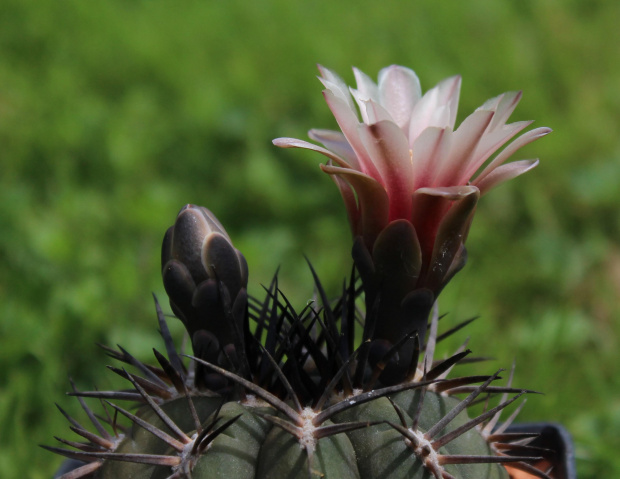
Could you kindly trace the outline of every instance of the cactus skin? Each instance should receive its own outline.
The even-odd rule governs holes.
[[[242,416],[217,437],[206,451],[200,455],[192,470],[193,479],[209,479],[224,478],[247,479],[290,478],[305,477],[307,455],[296,439],[281,428],[274,427],[260,415],[274,410],[242,405],[234,401],[224,403],[217,397],[194,397],[192,401],[202,423],[209,423],[215,414],[224,422],[241,414]],[[315,477],[335,477],[344,479],[405,478],[421,479],[430,477],[420,460],[413,454],[398,432],[388,424],[378,424],[374,426],[332,436],[318,442],[314,457],[313,469],[316,473]],[[102,479],[129,477],[137,479],[165,479],[171,476],[171,469],[147,464],[116,461],[106,461],[95,477]],[[173,453],[172,448],[140,426],[134,425],[115,449],[115,453],[151,454],[156,455]],[[370,402],[350,408],[335,419],[340,422],[387,420],[397,422],[398,418],[394,408],[386,398],[379,398]],[[427,430],[457,404],[458,400],[427,391],[420,419],[420,430]],[[507,479],[506,470],[497,464],[450,465],[445,470],[456,477],[464,479]],[[449,454],[492,454],[489,445],[477,431],[473,430],[461,436],[445,448]],[[196,433],[186,398],[177,398],[160,407],[189,437]],[[414,416],[420,396],[418,392],[406,391],[395,395],[392,400]],[[159,429],[165,429],[164,422],[147,406],[137,415]],[[446,432],[452,431],[469,420],[464,411],[446,428]]]
[[[276,274],[262,302],[247,296],[247,265],[218,221],[207,209],[188,205],[181,210],[177,224],[168,230],[163,245],[162,272],[172,308],[184,324],[190,336],[194,355],[184,358],[176,349],[163,313],[156,300],[157,317],[167,356],[154,350],[158,366],[145,365],[123,349],[104,348],[111,357],[138,371],[137,375],[118,368],[110,369],[128,380],[134,388],[122,391],[74,391],[97,432],[90,432],[60,409],[85,442],[58,440],[73,449],[42,446],[70,458],[85,461],[84,465],[64,475],[60,479],[94,478],[99,479],[211,479],[218,478],[295,479],[332,478],[343,479],[508,479],[504,463],[543,479],[551,478],[528,463],[540,460],[540,452],[523,445],[531,436],[492,435],[491,431],[502,410],[527,392],[510,386],[493,386],[499,375],[447,378],[452,369],[471,352],[462,348],[444,360],[434,359],[437,342],[459,330],[467,321],[438,336],[439,311],[433,307],[429,326],[428,319],[433,297],[422,288],[406,295],[398,307],[378,308],[386,283],[373,273],[380,265],[381,275],[394,281],[385,270],[394,258],[388,253],[372,258],[358,240],[353,250],[355,268],[339,299],[330,302],[310,264],[321,306],[310,305],[298,314],[279,290]],[[503,394],[498,405],[470,420],[466,410],[480,395]],[[377,323],[407,317],[407,333],[374,335]],[[96,416],[83,398],[105,399],[103,420]],[[140,406],[136,413],[117,405],[126,399]],[[366,301],[366,316],[358,314],[362,291]],[[362,323],[362,343],[356,347],[356,329]],[[120,417],[129,418],[129,427],[121,426]],[[200,251],[198,255],[184,249],[189,245]]]
[[[366,472],[362,479],[378,478],[393,479],[409,478],[416,479],[425,479],[430,477],[428,471],[422,466],[420,459],[413,455],[400,434],[386,423],[371,428],[354,431],[349,434],[357,453],[359,469]],[[458,400],[428,392],[425,397],[420,417],[419,430],[423,432],[429,429],[457,404]],[[483,478],[492,479],[503,479],[508,477],[504,468],[495,464],[454,464],[446,467],[446,471],[458,478],[467,479]],[[449,454],[491,454],[490,447],[476,430],[470,430],[447,445],[440,451]],[[357,420],[361,417],[376,420],[380,419],[398,422],[398,418],[393,407],[386,398],[381,398],[371,403],[360,406],[344,413],[347,420]],[[407,391],[396,395],[391,399],[409,414],[407,418],[409,423],[415,414],[420,396],[418,392]],[[466,423],[469,419],[465,412],[461,412],[441,434],[452,431]]]

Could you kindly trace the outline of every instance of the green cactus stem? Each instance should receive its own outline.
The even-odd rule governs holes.
[[[525,470],[539,478],[551,477],[529,465],[545,452],[530,450],[522,442],[532,439],[492,433],[488,426],[497,422],[501,411],[529,391],[507,386],[494,386],[500,375],[447,378],[455,365],[466,361],[470,352],[462,348],[444,361],[433,358],[438,341],[458,331],[464,323],[438,336],[439,315],[435,312],[422,348],[418,347],[404,381],[395,385],[383,385],[379,379],[383,361],[372,368],[367,360],[368,342],[348,352],[346,334],[353,334],[357,311],[351,307],[359,289],[355,276],[337,301],[324,303],[318,311],[309,306],[299,315],[279,292],[275,276],[264,301],[249,300],[254,332],[245,356],[247,376],[192,355],[187,360],[176,349],[158,303],[156,309],[167,356],[155,351],[158,367],[145,364],[122,349],[104,348],[113,358],[137,370],[137,375],[119,367],[111,369],[130,382],[131,390],[72,392],[81,402],[97,432],[93,433],[68,416],[72,429],[87,442],[60,440],[67,448],[43,446],[49,450],[86,463],[62,479],[131,477],[156,479],[240,477],[269,478],[277,477],[304,478],[332,477],[353,478],[508,478],[503,463]],[[466,410],[480,395],[504,394],[497,406],[471,419]],[[220,392],[211,391],[197,376],[198,372],[219,377]],[[85,403],[84,398],[104,400],[104,419],[99,419]],[[117,404],[119,400],[141,405],[135,414]],[[399,342],[419,345],[415,331]],[[120,416],[129,419],[129,427],[120,425]],[[266,333],[265,347],[257,341]],[[317,282],[317,289],[322,296],[322,286]]]

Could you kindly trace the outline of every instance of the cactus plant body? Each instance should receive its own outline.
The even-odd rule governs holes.
[[[458,332],[470,319],[440,334],[437,296],[453,275],[465,265],[465,241],[479,196],[494,185],[529,170],[536,162],[503,163],[517,148],[547,133],[547,129],[533,130],[512,143],[471,180],[493,152],[526,126],[527,122],[505,125],[521,94],[508,94],[489,101],[454,131],[460,77],[446,80],[422,97],[415,73],[400,66],[382,70],[378,86],[356,69],[358,89],[351,91],[364,121],[359,122],[348,88],[335,74],[321,67],[326,99],[344,133],[316,130],[310,134],[327,148],[291,139],[275,140],[279,146],[308,148],[322,152],[330,161],[321,168],[333,177],[345,200],[354,237],[352,252],[354,266],[339,298],[329,297],[312,267],[314,299],[298,312],[280,290],[276,274],[261,300],[247,295],[248,265],[216,217],[204,207],[185,205],[166,234],[162,248],[162,276],[173,313],[184,324],[193,350],[185,354],[177,349],[156,299],[156,312],[166,354],[155,351],[156,367],[138,360],[122,347],[104,350],[124,367],[110,369],[127,380],[129,389],[116,391],[74,391],[92,424],[92,431],[61,410],[83,442],[59,439],[65,446],[44,448],[82,462],[61,478],[209,479],[213,478],[462,479],[509,479],[505,464],[530,476],[550,479],[552,472],[539,470],[533,465],[548,453],[528,445],[533,436],[505,432],[521,406],[501,424],[500,413],[530,391],[512,386],[512,374],[500,385],[502,370],[481,376],[454,375],[454,368],[473,359],[465,345],[441,360],[435,352],[441,340]],[[87,402],[96,398],[103,403],[103,415],[95,414]],[[471,406],[483,403],[482,412],[473,415]]]

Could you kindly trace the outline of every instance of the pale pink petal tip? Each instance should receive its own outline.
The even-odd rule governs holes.
[[[287,148],[296,147],[297,145],[301,140],[295,139],[296,138],[280,137],[282,138],[277,138],[272,140],[272,144],[279,147],[283,148]]]
[[[493,188],[507,181],[523,174],[529,171],[538,165],[539,159],[533,160],[521,160],[502,165],[496,168],[490,173],[484,177],[481,181],[474,181],[474,184],[480,189],[481,194],[485,194]]]
[[[283,148],[300,148],[315,151],[322,154],[339,165],[345,168],[352,168],[352,166],[345,160],[333,152],[312,143],[302,140],[291,138],[278,138],[271,141],[274,145]]]
[[[382,70],[379,74],[379,88],[380,102],[391,115],[396,123],[402,128],[408,127],[411,117],[412,111],[415,105],[421,97],[421,88],[419,80],[417,76],[413,70],[403,67],[393,65]]]

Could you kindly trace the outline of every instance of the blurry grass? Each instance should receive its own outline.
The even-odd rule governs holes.
[[[333,293],[349,270],[349,234],[338,192],[318,169],[319,155],[274,149],[269,140],[279,136],[305,137],[307,128],[336,126],[321,97],[314,64],[321,62],[352,81],[352,64],[373,75],[392,62],[414,67],[426,89],[455,72],[464,75],[460,119],[490,97],[510,89],[524,89],[524,98],[513,118],[553,127],[555,133],[521,152],[543,159],[537,170],[483,198],[469,241],[470,263],[443,294],[442,309],[451,313],[446,322],[482,314],[468,330],[475,353],[497,357],[497,367],[517,362],[517,384],[547,393],[530,400],[521,419],[561,421],[572,431],[578,446],[580,478],[620,476],[620,365],[619,351],[620,227],[618,179],[620,175],[620,66],[617,59],[619,4],[614,0],[585,2],[548,0],[444,2],[288,2],[283,0],[210,2],[110,1],[96,3],[6,0],[0,4],[0,326],[0,472],[3,478],[49,478],[61,460],[35,446],[68,431],[53,402],[79,416],[77,403],[63,396],[70,374],[82,388],[109,387],[114,380],[105,372],[106,357],[93,343],[122,344],[144,359],[158,342],[150,293],[155,292],[165,305],[158,264],[160,239],[181,205],[191,202],[206,205],[217,214],[249,261],[254,294],[281,264],[283,290],[300,305],[311,295],[311,278],[302,255],[307,254]]]

